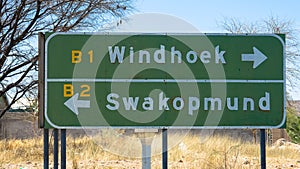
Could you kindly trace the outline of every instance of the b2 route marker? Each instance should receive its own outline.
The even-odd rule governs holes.
[[[63,128],[61,129],[88,127],[94,128],[107,127],[134,128],[138,127],[155,128],[167,127],[180,128],[281,128],[285,123],[285,44],[283,35],[269,34],[143,34],[109,33],[97,34],[47,33],[45,44],[45,64],[40,63],[44,68],[44,123],[44,128]]]

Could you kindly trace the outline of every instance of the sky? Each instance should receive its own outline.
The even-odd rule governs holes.
[[[300,11],[299,13],[300,1],[298,0],[289,0],[285,1],[279,0],[242,0],[205,0],[207,1],[199,0],[189,0],[185,1],[167,0],[138,0],[136,3],[136,7],[139,13],[145,13],[149,12],[162,13],[175,16],[180,18],[190,23],[191,23],[201,31],[205,32],[209,32],[222,31],[222,27],[218,26],[218,21],[222,21],[222,19],[227,17],[230,18],[232,17],[248,22],[256,21],[268,18],[270,16],[277,16],[283,19],[288,19],[293,21],[298,29],[300,29]]]
[[[299,35],[300,35],[300,14],[299,10],[300,4],[300,0],[288,0],[284,1],[280,0],[253,0],[249,1],[241,0],[208,0],[204,1],[200,0],[188,0],[184,1],[172,0],[136,0],[135,6],[136,10],[132,13],[137,14],[155,13],[171,15],[187,22],[203,33],[222,33],[226,31],[219,25],[226,18],[234,18],[247,23],[259,22],[267,19],[272,16],[277,17],[282,20],[290,20]],[[292,89],[293,93],[291,93],[293,100],[300,100],[300,83]],[[141,27],[147,30],[145,27],[150,26],[142,24]],[[160,24],[157,20],[156,22],[160,25],[165,25],[165,23]],[[169,21],[166,25],[169,24],[173,26]],[[138,27],[136,23],[134,27]],[[159,21],[159,16],[157,18]]]

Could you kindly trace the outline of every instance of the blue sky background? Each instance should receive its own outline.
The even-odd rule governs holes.
[[[295,27],[300,31],[300,0],[288,0],[284,1],[280,0],[250,0],[246,1],[240,0],[191,0],[182,1],[170,0],[138,0],[136,3],[136,7],[139,13],[153,12],[162,13],[173,15],[182,19],[192,24],[196,27],[203,32],[218,32],[224,30],[218,26],[218,21],[222,21],[226,17],[232,17],[242,20],[240,21],[250,22],[262,20],[267,18],[271,16],[278,16],[279,18],[286,19],[294,21]]]
[[[218,24],[226,18],[234,18],[247,23],[259,22],[267,19],[272,16],[277,17],[282,20],[289,20],[293,22],[292,26],[296,29],[296,33],[300,35],[300,0],[288,0],[284,1],[280,0],[247,0],[249,1],[241,0],[208,0],[204,1],[200,0],[188,0],[184,1],[174,0],[137,0],[135,6],[137,11],[133,14],[154,13],[158,13],[172,15],[181,19],[191,24],[203,33],[210,33],[212,32],[217,33],[224,32],[224,29]],[[292,98],[295,100],[300,100],[300,83],[293,89]],[[296,77],[299,81],[300,78]]]

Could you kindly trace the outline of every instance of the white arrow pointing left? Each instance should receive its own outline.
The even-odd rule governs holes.
[[[78,109],[79,108],[90,108],[90,101],[88,100],[78,100],[78,98],[79,94],[77,93],[74,95],[63,104],[70,109],[73,113],[77,115],[79,114]]]

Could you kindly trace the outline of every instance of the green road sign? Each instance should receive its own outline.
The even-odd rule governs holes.
[[[284,36],[272,34],[127,34],[120,33],[108,34],[85,34],[47,33],[45,42],[44,85],[44,128],[51,128],[110,127],[109,126],[125,128],[136,127],[150,127],[197,128],[278,128],[283,126],[285,122],[285,87]]]

